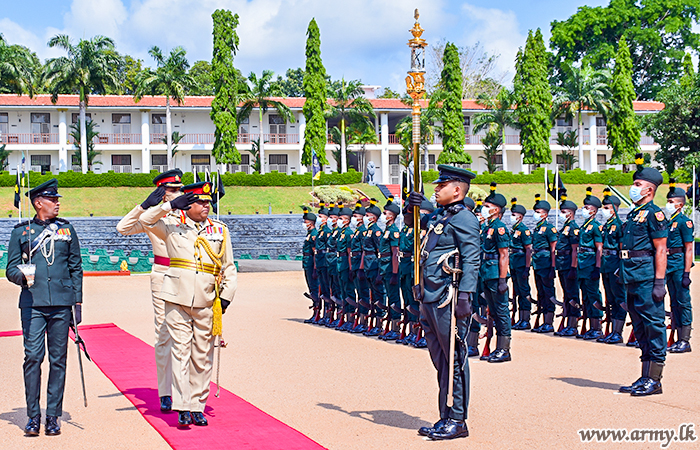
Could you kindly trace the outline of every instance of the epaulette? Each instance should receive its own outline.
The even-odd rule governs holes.
[[[55,220],[60,223],[64,224],[68,224],[71,223],[67,220],[66,219],[57,217]]]
[[[16,224],[13,228],[18,228],[22,226],[28,225],[31,222],[28,220],[24,221],[23,221]]]
[[[467,208],[461,203],[457,203],[446,208],[446,211],[451,214],[456,214],[462,210]]]

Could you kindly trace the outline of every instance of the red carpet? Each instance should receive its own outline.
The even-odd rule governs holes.
[[[208,427],[193,427],[183,430],[177,428],[177,413],[160,413],[153,347],[112,324],[80,326],[81,337],[85,340],[89,354],[100,369],[129,400],[143,416],[174,449],[212,450],[217,449],[247,449],[264,450],[281,449],[288,450],[324,449],[320,445],[294,429],[286,425],[230,392],[222,388],[220,398],[215,398],[216,387],[213,382],[205,413],[210,422]]]

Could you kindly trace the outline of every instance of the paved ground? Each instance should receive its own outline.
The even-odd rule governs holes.
[[[301,272],[240,273],[238,295],[224,318],[224,336],[230,345],[224,350],[221,385],[330,449],[506,448],[510,449],[601,448],[612,444],[581,444],[576,430],[583,428],[677,428],[684,423],[693,423],[700,429],[699,346],[695,353],[669,356],[662,395],[639,399],[615,393],[619,385],[633,381],[639,374],[639,350],[514,331],[513,362],[500,365],[471,360],[472,390],[469,424],[471,437],[453,442],[426,442],[416,434],[416,428],[436,421],[437,384],[428,352],[301,323],[309,314]],[[74,346],[70,346],[63,433],[60,437],[25,438],[21,429],[27,421],[23,394],[21,337],[1,337],[0,440],[3,448],[162,449],[169,447],[93,363],[86,365],[89,408],[83,408]],[[85,282],[84,323],[112,322],[150,343],[153,339],[148,276],[87,278]],[[20,328],[17,300],[18,288],[0,279],[0,331]],[[615,444],[615,448],[659,448],[659,444]],[[693,271],[695,298],[700,294],[700,268]],[[673,448],[699,448],[694,444],[672,443]]]

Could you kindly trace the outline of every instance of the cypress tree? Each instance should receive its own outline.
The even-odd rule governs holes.
[[[329,164],[325,153],[326,133],[324,111],[327,103],[326,72],[322,62],[320,46],[320,32],[315,19],[311,19],[307,30],[305,74],[303,80],[303,88],[306,99],[303,110],[306,121],[302,159],[301,164],[309,166],[312,162],[312,151],[315,151],[320,164],[325,165]]]
[[[524,51],[519,51],[516,60],[516,74],[514,80],[514,89],[516,94],[518,119],[521,125],[520,134],[524,164],[544,164],[553,162],[549,143],[552,124],[550,114],[552,103],[552,95],[548,80],[548,58],[546,49],[540,29],[534,34],[529,31]]]
[[[443,150],[438,159],[438,163],[471,163],[471,156],[464,152],[465,137],[464,128],[464,118],[462,110],[462,74],[460,66],[459,53],[455,44],[447,43],[445,47],[443,58],[443,69],[441,73],[441,92],[437,95],[442,102],[443,134]]]
[[[215,140],[212,152],[217,164],[240,164],[241,156],[235,145],[237,140],[238,130],[236,115],[236,108],[239,101],[237,76],[233,64],[233,60],[238,48],[239,39],[235,30],[239,22],[239,16],[227,10],[219,9],[212,14],[213,22],[213,52],[211,68],[211,73],[215,96],[212,102],[210,116],[215,126]]]
[[[613,109],[612,113],[607,122],[608,145],[612,150],[611,162],[628,164],[633,162],[634,156],[638,150],[640,139],[640,127],[633,106],[633,101],[636,97],[632,80],[632,63],[630,51],[624,36],[619,39],[611,88]]]

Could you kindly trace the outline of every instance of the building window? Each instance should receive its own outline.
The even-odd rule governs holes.
[[[602,154],[598,154],[600,155],[597,155],[597,160],[599,165],[606,165],[607,163],[607,155]]]
[[[130,134],[131,114],[112,114],[112,123],[113,125],[112,130],[114,134]]]
[[[606,122],[605,118],[601,117],[596,117],[596,126],[599,127],[606,127]]]
[[[126,154],[128,155],[111,155],[112,164],[113,166],[118,165],[131,165],[131,155]]]
[[[399,160],[399,156],[398,154],[396,155],[389,155],[389,164],[392,165],[396,165],[400,164]]]
[[[51,155],[30,155],[31,169],[32,171],[39,172],[43,173],[50,172],[51,162]]]
[[[195,154],[191,155],[191,163],[193,166],[198,165],[207,165],[207,167],[210,163],[210,155],[193,155]]]
[[[9,130],[9,120],[8,113],[0,113],[0,142],[7,142],[7,139],[4,137],[8,134]]]
[[[286,134],[286,124],[283,117],[279,115],[274,115],[272,114],[268,116],[269,120],[270,134]]]
[[[288,155],[284,154],[270,154],[269,157],[269,164],[272,165],[286,165],[288,160]]]
[[[572,117],[566,118],[565,116],[561,116],[556,119],[556,126],[561,127],[571,127],[572,125]]]
[[[248,154],[241,154],[241,160],[240,164],[243,165],[249,165],[250,163],[250,155]]]
[[[46,134],[50,133],[50,113],[31,113],[30,119],[31,121],[31,130],[32,134]]]
[[[151,156],[152,162],[151,160],[152,166],[166,166],[167,164],[167,155],[161,154],[152,154]]]
[[[74,154],[72,154],[71,157],[71,165],[74,166],[80,166],[80,158],[78,155]]]
[[[157,134],[166,134],[167,131],[166,126],[166,114],[152,114],[152,122],[151,120],[152,128],[152,133]]]
[[[74,124],[79,123],[80,115],[79,113],[72,113],[71,116],[72,124]],[[86,122],[90,122],[92,121],[91,117],[91,113],[85,113],[86,118]]]

